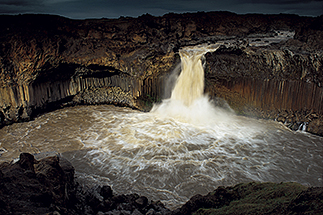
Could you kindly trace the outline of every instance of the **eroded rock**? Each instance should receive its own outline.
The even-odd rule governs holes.
[[[57,207],[62,208],[62,211],[67,210],[63,208],[69,207],[69,194],[71,193],[74,186],[74,178],[67,177],[72,171],[74,176],[74,169],[71,165],[63,171],[59,164],[59,156],[48,157],[37,161],[32,154],[22,153],[18,161],[14,163],[4,163],[0,164],[0,169],[2,173],[0,185],[0,202],[3,206],[0,210],[1,214],[29,214],[33,213],[38,214],[44,214],[54,210]]]
[[[150,201],[146,197],[135,194],[123,195],[115,195],[109,186],[98,187],[94,184],[92,188],[86,188],[74,181],[74,167],[65,159],[59,156],[52,156],[37,160],[30,153],[22,153],[17,162],[7,162],[0,164],[0,214],[96,214],[145,214],[149,211],[154,212],[151,214],[166,214],[170,212],[162,203]]]
[[[139,215],[143,214],[152,215],[165,215],[176,214],[180,215],[193,214],[208,214],[212,213],[219,214],[293,214],[297,213],[308,214],[320,214],[323,209],[323,187],[308,187],[295,183],[265,183],[255,182],[240,184],[234,186],[224,187],[219,187],[212,192],[204,196],[200,195],[195,195],[186,203],[181,207],[173,211],[169,210],[159,201],[152,201],[143,196],[136,194],[115,194],[108,185],[100,186],[86,187],[74,181],[74,168],[68,161],[59,156],[46,157],[37,161],[32,154],[22,153],[18,162],[7,162],[0,164],[0,214],[53,214],[128,214]]]
[[[0,51],[0,125],[27,120],[44,111],[54,109],[63,104],[73,105],[73,98],[76,103],[116,103],[145,110],[150,109],[145,106],[147,98],[162,99],[164,92],[164,82],[170,72],[175,68],[179,61],[178,50],[182,47],[206,43],[210,44],[222,41],[225,45],[217,51],[206,55],[206,79],[208,87],[207,91],[223,98],[224,92],[219,90],[226,88],[226,97],[231,98],[228,104],[241,105],[233,107],[239,113],[245,112],[245,106],[254,111],[258,109],[267,113],[279,110],[278,114],[290,109],[294,111],[309,111],[322,116],[322,92],[323,82],[322,69],[323,31],[322,17],[302,17],[295,15],[239,15],[227,12],[192,13],[188,14],[167,14],[161,17],[154,17],[148,14],[135,18],[129,18],[90,20],[72,20],[58,16],[38,15],[0,16],[0,37],[2,45]],[[321,127],[315,127],[318,119],[313,123],[309,122],[308,127],[311,132],[321,134]],[[115,90],[105,90],[119,88],[125,96],[119,96]],[[103,96],[102,91],[108,93]]]

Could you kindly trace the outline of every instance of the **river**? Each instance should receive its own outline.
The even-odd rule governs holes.
[[[195,98],[186,95],[184,100],[173,90],[171,98],[164,100],[161,104],[155,105],[151,111],[147,113],[123,107],[108,105],[68,107],[44,114],[28,122],[14,124],[0,128],[0,162],[17,159],[21,152],[27,152],[35,154],[37,158],[53,154],[57,154],[69,160],[75,167],[77,180],[89,186],[96,184],[100,185],[109,184],[116,193],[137,193],[148,197],[154,200],[161,200],[170,208],[174,208],[184,203],[195,194],[205,194],[214,190],[219,186],[228,186],[243,182],[257,181],[264,182],[287,182],[291,181],[310,186],[323,186],[323,137],[316,136],[302,131],[291,131],[282,124],[274,121],[254,119],[236,115],[228,106],[220,107],[210,101],[200,88],[191,93]],[[201,58],[203,54],[198,57],[194,56],[194,68],[203,69]],[[204,77],[194,78],[200,84],[190,83],[190,86],[204,87],[203,83]],[[177,80],[190,73],[182,71]],[[175,85],[187,83],[191,81],[177,81]],[[187,91],[179,90],[181,94],[191,90],[188,86]]]

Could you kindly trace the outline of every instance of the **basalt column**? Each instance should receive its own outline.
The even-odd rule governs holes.
[[[223,49],[216,52],[207,54],[207,66],[206,70],[207,84],[207,90],[211,95],[221,97],[227,100],[231,106],[239,113],[244,115],[275,119],[283,123],[294,130],[306,130],[318,134],[323,134],[323,82],[322,76],[323,72],[322,59],[322,54],[318,53],[313,54],[305,53],[298,53],[294,51],[269,48],[248,47],[244,49],[232,50]]]

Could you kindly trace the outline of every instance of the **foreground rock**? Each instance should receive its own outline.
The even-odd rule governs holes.
[[[160,201],[155,202],[147,199],[146,197],[135,194],[123,195],[115,195],[108,185],[100,187],[93,185],[93,188],[85,188],[74,181],[74,168],[68,161],[58,156],[47,157],[36,161],[33,155],[26,153],[22,153],[18,162],[4,163],[0,164],[0,214],[89,214],[106,215],[125,214],[139,215],[143,214],[152,215],[174,214],[172,215],[199,214],[321,214],[323,210],[323,187],[315,187],[309,188],[296,183],[283,183],[279,184],[271,183],[255,183],[241,184],[231,187],[219,187],[215,191],[204,196],[200,195],[193,196],[187,203],[180,208],[170,212]]]
[[[73,201],[74,175],[74,168],[68,163],[64,161],[59,162],[59,157],[50,157],[37,161],[32,154],[22,153],[19,160],[15,163],[2,163],[0,166],[0,206],[0,214],[44,214],[56,210],[65,211],[72,206]]]
[[[32,154],[22,153],[19,160],[15,163],[4,163],[0,164],[0,214],[76,214],[132,214],[136,215],[147,214],[165,214],[169,212],[161,202],[157,202],[149,201],[146,197],[135,194],[125,195],[115,195],[109,186],[105,186],[93,189],[85,188],[77,184],[74,180],[74,168],[69,162],[57,156],[47,157],[37,161]]]

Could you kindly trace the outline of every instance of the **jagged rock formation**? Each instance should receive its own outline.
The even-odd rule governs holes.
[[[129,18],[90,20],[72,20],[57,16],[39,15],[0,16],[0,125],[23,120],[27,120],[38,112],[59,106],[63,103],[80,103],[89,104],[106,102],[144,109],[146,103],[141,101],[148,98],[159,99],[164,95],[163,86],[167,76],[179,62],[178,50],[184,46],[223,41],[230,41],[230,45],[206,55],[207,69],[206,76],[207,90],[210,94],[226,98],[236,111],[247,115],[251,112],[255,115],[267,118],[276,118],[289,124],[291,128],[299,127],[302,122],[312,133],[323,134],[322,99],[323,74],[322,70],[323,30],[323,17],[301,17],[294,15],[238,15],[226,12],[218,12],[204,13],[192,14],[168,14],[161,17],[154,17],[147,14],[137,18]],[[295,33],[288,40],[276,44],[264,38],[275,36],[281,31],[287,31]]]
[[[61,160],[56,156],[45,158],[39,161],[35,159],[33,155],[26,153],[22,153],[18,162],[14,163],[9,163],[5,162],[0,164],[0,203],[1,207],[0,212],[2,214],[26,214],[24,213],[45,214],[57,207],[67,208],[71,203],[74,184],[74,168],[67,160]]]
[[[107,214],[160,215],[168,215],[213,214],[320,214],[323,209],[323,187],[308,187],[295,183],[263,183],[255,182],[239,184],[234,186],[226,187],[219,187],[212,192],[204,196],[198,194],[194,196],[181,207],[172,211],[168,209],[159,201],[153,201],[144,196],[136,194],[116,195],[109,185],[87,187],[77,182],[74,177],[74,167],[65,159],[57,155],[47,157],[37,160],[33,155],[26,153],[22,153],[18,162],[6,162],[0,164],[0,214],[97,214]]]
[[[111,188],[107,185],[100,187],[94,185],[90,188],[84,187],[74,180],[74,167],[65,159],[57,155],[36,160],[33,155],[26,153],[22,153],[19,160],[15,163],[11,162],[0,163],[0,214],[73,214],[77,215],[82,214],[135,214],[139,215],[144,214],[166,214],[170,212],[160,201],[155,202],[137,194],[121,195],[114,194]]]

